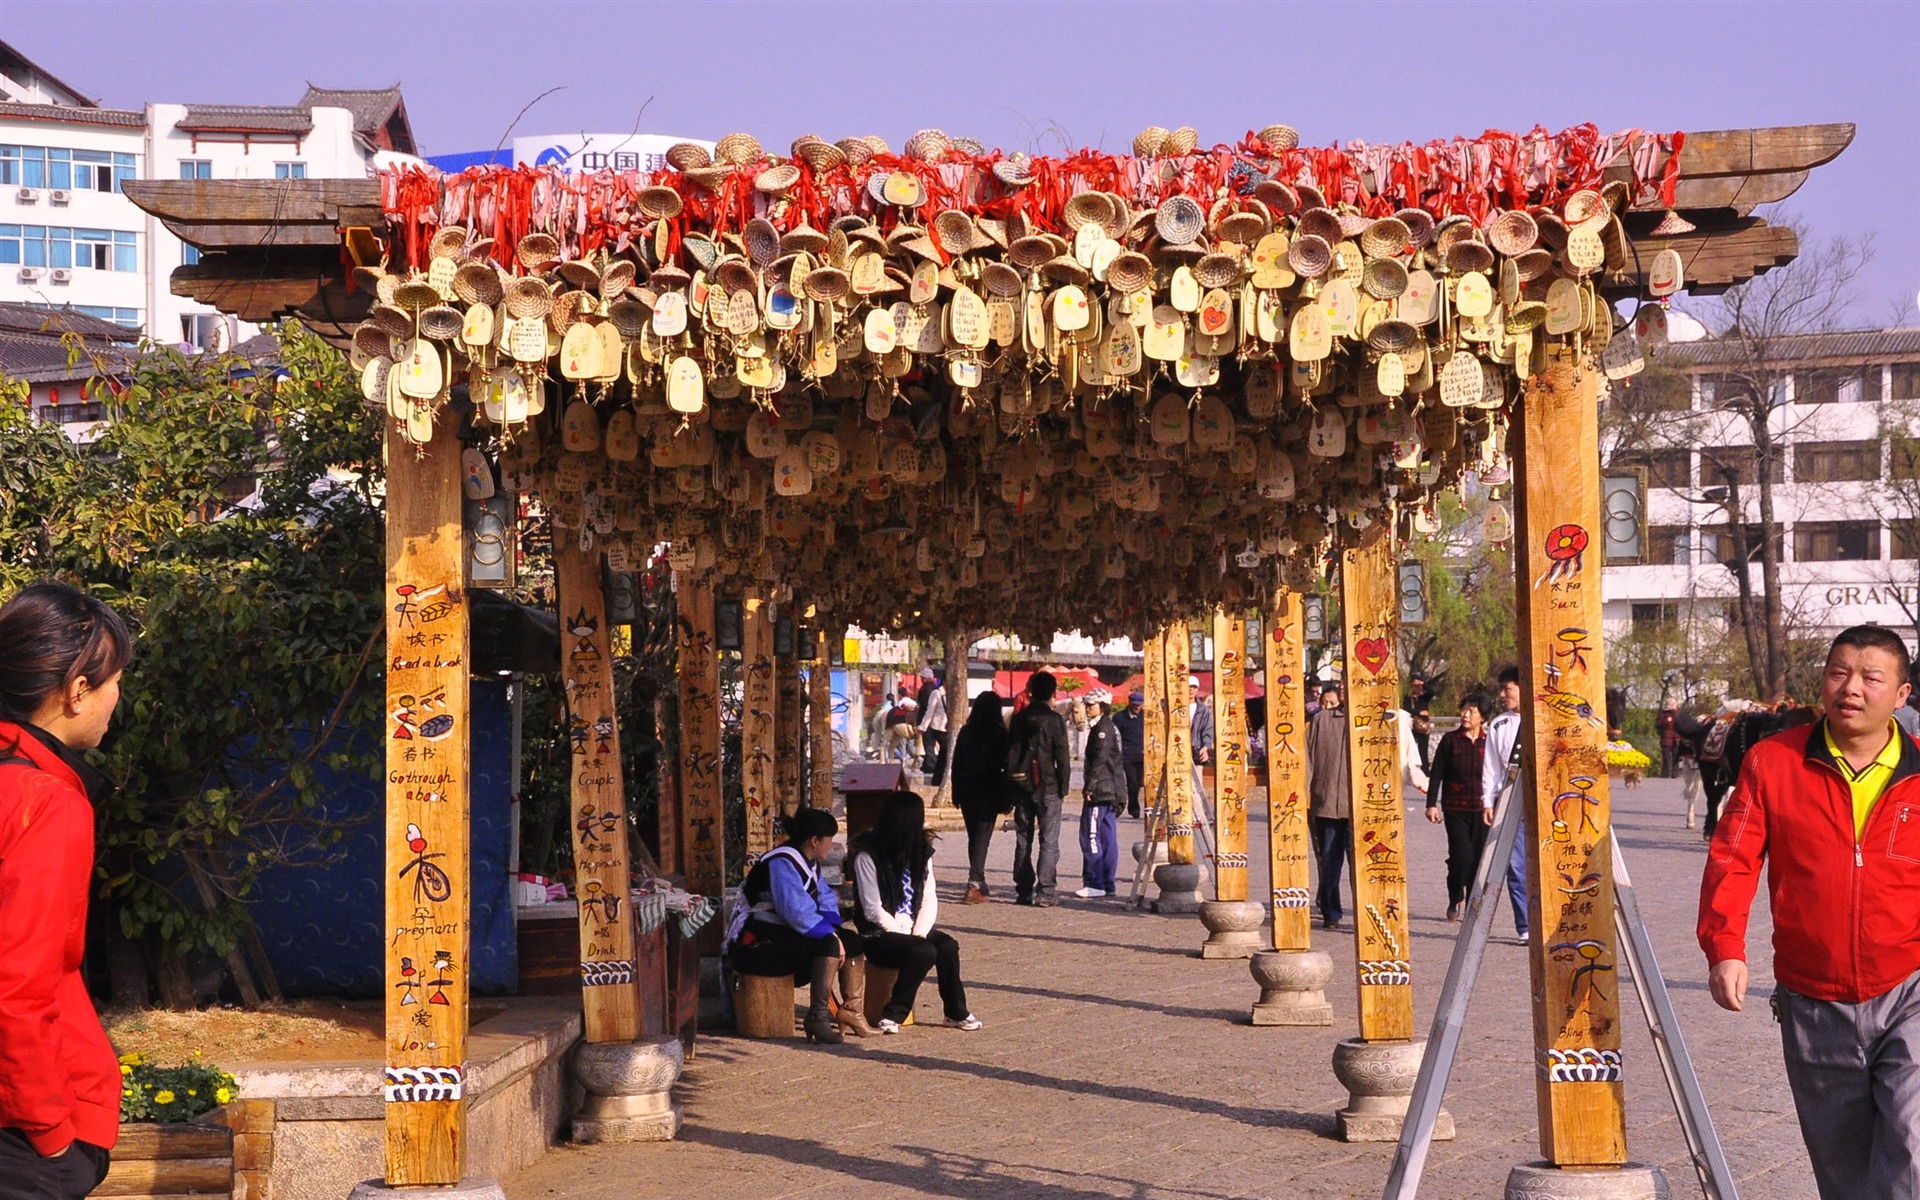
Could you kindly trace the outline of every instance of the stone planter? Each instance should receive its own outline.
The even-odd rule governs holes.
[[[1159,914],[1184,915],[1198,913],[1204,901],[1200,890],[1206,878],[1204,869],[1197,863],[1170,863],[1162,863],[1154,869],[1153,878],[1160,892],[1153,903],[1153,910]]]
[[[1200,907],[1200,920],[1209,933],[1199,952],[1203,959],[1249,959],[1265,945],[1260,935],[1267,911],[1263,905],[1244,900],[1230,901],[1213,900],[1203,902]]]
[[[217,1125],[195,1124],[121,1124],[117,1146],[112,1151],[110,1172],[97,1190],[100,1195],[121,1198],[182,1196],[193,1193],[230,1197],[234,1191],[233,1131]]]
[[[596,1044],[584,1043],[574,1051],[573,1074],[586,1093],[583,1104],[573,1121],[573,1141],[578,1144],[671,1141],[680,1127],[681,1109],[672,1103],[670,1090],[684,1068],[684,1051],[677,1037],[666,1036],[629,1043]]]
[[[1261,988],[1260,998],[1252,1005],[1251,1020],[1255,1026],[1327,1026],[1332,1024],[1332,1009],[1323,990],[1332,977],[1333,965],[1330,955],[1318,950],[1288,951],[1264,950],[1251,956],[1249,967],[1254,979]]]
[[[1343,1039],[1335,1048],[1332,1065],[1337,1079],[1349,1092],[1349,1104],[1335,1114],[1343,1141],[1391,1142],[1398,1141],[1426,1045],[1424,1040],[1370,1042],[1360,1038]],[[1433,1140],[1451,1140],[1455,1133],[1451,1116],[1442,1108],[1434,1125]]]

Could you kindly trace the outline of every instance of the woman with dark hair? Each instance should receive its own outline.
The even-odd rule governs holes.
[[[1485,806],[1482,788],[1486,742],[1484,721],[1491,702],[1477,692],[1464,698],[1459,709],[1460,725],[1443,736],[1433,751],[1426,810],[1429,822],[1444,823],[1448,842],[1447,879],[1449,902],[1446,919],[1451,923],[1461,920],[1461,908],[1471,888],[1493,819],[1493,809]]]
[[[839,1025],[864,1038],[873,1032],[864,1020],[864,964],[861,937],[842,925],[835,891],[819,879],[819,867],[825,863],[839,829],[837,820],[825,809],[802,807],[784,819],[785,841],[760,859],[744,879],[728,923],[724,952],[737,974],[761,976],[792,975],[796,983],[810,986],[809,1008],[803,1024],[808,1039],[826,1044],[842,1043]],[[837,1021],[831,1009],[830,995],[837,972],[846,994]]]
[[[104,604],[65,585],[39,582],[0,606],[0,1196],[79,1200],[102,1182],[118,1132],[121,1078],[116,1055],[97,1017],[81,975],[90,880],[94,865],[95,806],[111,789],[106,779],[81,756],[101,744],[118,701],[121,674],[131,657],[131,637],[121,620]]]
[[[990,893],[985,880],[986,860],[994,828],[1002,816],[1012,811],[1013,797],[1006,778],[1007,728],[1003,715],[1005,699],[990,689],[973,698],[968,718],[959,731],[953,748],[951,764],[953,800],[964,816],[968,842],[969,878],[964,904],[986,903]]]
[[[935,971],[947,1026],[972,1031],[983,1026],[969,1011],[959,969],[959,946],[952,936],[934,928],[939,906],[931,871],[932,844],[925,825],[923,800],[914,792],[902,790],[890,793],[884,801],[875,827],[856,841],[852,863],[858,898],[855,921],[871,961],[899,973],[878,1025],[882,1034],[897,1034],[912,1011],[916,993],[930,970]]]

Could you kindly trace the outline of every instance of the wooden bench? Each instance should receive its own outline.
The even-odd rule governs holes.
[[[795,1014],[796,988],[791,976],[733,975],[735,1033],[745,1037],[768,1039],[790,1039],[799,1036]]]
[[[879,966],[869,959],[865,966],[865,1016],[868,1024],[876,1027],[889,1000],[898,978],[898,970]],[[915,1024],[911,1010],[902,1022],[902,1026]]]

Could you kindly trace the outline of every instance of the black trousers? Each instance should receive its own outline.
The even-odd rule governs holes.
[[[1122,761],[1126,778],[1128,791],[1126,807],[1129,816],[1139,816],[1143,797],[1144,775],[1144,761]]]
[[[868,962],[898,971],[894,989],[882,1012],[882,1018],[901,1022],[912,1012],[917,991],[930,971],[935,971],[945,1017],[959,1021],[970,1014],[960,974],[959,949],[956,939],[936,928],[924,937],[888,932],[869,933],[864,939]]]
[[[939,787],[944,782],[948,763],[950,732],[926,730],[922,732],[923,752],[922,767],[929,775],[930,786]]]
[[[840,957],[856,958],[862,955],[862,937],[852,929],[843,926],[833,934],[811,939],[785,925],[750,919],[732,951],[732,967],[737,974],[756,976],[792,976],[797,984],[808,983],[815,959]]]
[[[969,860],[969,884],[981,885],[985,883],[986,865],[991,839],[996,827],[1002,819],[999,813],[969,809],[963,811],[966,829]]]
[[[1481,810],[1467,811],[1444,811],[1443,818],[1448,844],[1447,883],[1450,907],[1460,905],[1466,900],[1471,889],[1490,829]]]
[[[23,1132],[16,1128],[0,1128],[0,1200],[81,1200],[103,1181],[107,1173],[110,1155],[106,1149],[76,1140],[67,1152],[56,1158],[44,1158],[35,1151]]]
[[[1339,921],[1344,915],[1341,898],[1341,872],[1347,867],[1352,851],[1352,823],[1350,818],[1323,818],[1309,816],[1309,829],[1314,843],[1319,875],[1317,897],[1320,914],[1323,921]]]

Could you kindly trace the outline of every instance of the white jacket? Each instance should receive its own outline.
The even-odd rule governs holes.
[[[1512,752],[1520,730],[1521,718],[1517,711],[1498,713],[1487,726],[1483,763],[1482,798],[1484,809],[1494,809],[1500,792],[1508,783]]]
[[[872,855],[861,853],[853,858],[858,902],[865,918],[887,932],[924,937],[934,928],[938,912],[938,897],[934,882],[932,862],[928,863],[920,909],[917,915],[885,912],[878,887],[876,867]]]
[[[937,687],[930,693],[926,711],[922,714],[918,728],[923,731],[945,733],[948,729],[948,715],[947,688],[943,685]]]

